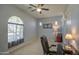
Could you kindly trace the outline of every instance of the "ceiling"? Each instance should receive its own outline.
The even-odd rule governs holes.
[[[48,8],[50,10],[48,11],[42,11],[42,14],[41,14],[36,11],[32,12],[30,11],[34,9],[27,8],[31,5],[27,4],[20,4],[22,5],[17,5],[17,7],[23,10],[29,14],[36,18],[45,18],[55,16],[60,16],[64,13],[67,8],[68,5],[66,4],[46,4],[42,7]]]

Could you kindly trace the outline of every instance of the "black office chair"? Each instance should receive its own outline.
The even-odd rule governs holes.
[[[57,55],[57,52],[55,51],[50,51],[49,49],[53,46],[49,47],[48,43],[47,38],[46,36],[43,36],[39,39],[41,39],[41,42],[43,49],[45,55]]]

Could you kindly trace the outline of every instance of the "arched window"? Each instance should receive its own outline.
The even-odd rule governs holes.
[[[9,48],[13,46],[17,45],[23,42],[24,42],[23,31],[23,29],[24,25],[22,21],[19,17],[15,16],[13,16],[9,18],[8,23],[8,46]]]

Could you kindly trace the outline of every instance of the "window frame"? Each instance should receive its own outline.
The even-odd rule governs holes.
[[[15,35],[13,35],[13,39],[14,41],[12,41],[10,42],[8,41],[8,48],[11,48],[11,47],[15,46],[24,42],[24,25],[23,22],[22,22],[22,24],[19,23],[17,22],[16,23],[10,22],[10,21],[8,22],[8,28],[9,28],[9,24],[13,24],[13,25],[16,25],[16,32],[15,33],[13,28],[13,34],[15,34]],[[17,30],[18,29],[17,26],[22,26],[23,27],[23,38],[21,38],[21,36],[19,36],[20,37],[20,39],[17,38]],[[13,44],[12,42],[15,42],[16,43],[17,40],[17,44],[14,45]],[[14,40],[14,36],[16,35],[16,41]],[[19,33],[21,33],[21,28]],[[19,18],[20,21],[23,21]],[[8,30],[8,34],[9,34],[9,30]],[[20,41],[20,43],[18,43],[18,41]],[[9,18],[9,20],[12,20]],[[18,18],[16,20],[18,19]],[[8,36],[9,37],[9,35]],[[8,39],[9,40],[9,38]],[[13,20],[13,19],[12,19]],[[14,20],[15,20],[15,19]],[[22,41],[22,42],[21,41]]]

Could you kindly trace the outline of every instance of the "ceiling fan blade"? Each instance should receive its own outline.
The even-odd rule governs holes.
[[[40,7],[40,4],[38,4],[37,7]]]
[[[33,11],[32,9],[32,12],[36,10],[35,8]]]
[[[47,10],[48,11],[50,9],[44,8],[40,8],[43,10]]]
[[[42,14],[42,11],[40,11],[40,14]]]
[[[36,8],[36,6],[32,4],[28,4],[31,6]]]
[[[43,7],[45,5],[43,4],[38,4],[38,7]]]
[[[33,7],[29,7],[27,8],[31,8]]]
[[[42,6],[44,6],[44,4],[39,4]]]

